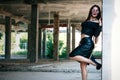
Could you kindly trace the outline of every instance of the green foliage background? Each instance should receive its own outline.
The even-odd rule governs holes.
[[[49,32],[47,35],[47,51],[46,49],[47,53],[47,57],[49,58],[53,58],[53,37],[52,33]],[[64,44],[64,42],[60,40],[59,41],[59,45],[58,43],[59,47],[59,57],[62,58],[66,58],[67,56],[66,49],[67,48],[63,46]]]

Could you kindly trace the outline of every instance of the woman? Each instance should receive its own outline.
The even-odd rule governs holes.
[[[101,65],[99,65],[94,62],[90,59],[92,51],[93,51],[94,47],[94,45],[98,42],[98,38],[101,31],[102,25],[101,14],[100,7],[97,5],[93,5],[90,9],[87,19],[81,24],[82,28],[81,33],[81,38],[80,45],[72,51],[69,55],[70,59],[75,60],[79,62],[80,62],[81,72],[82,76],[82,80],[87,80],[87,69],[86,71],[87,64],[91,64],[95,66],[100,69],[101,67]]]

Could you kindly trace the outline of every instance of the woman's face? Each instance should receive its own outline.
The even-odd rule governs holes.
[[[92,12],[91,16],[94,18],[96,18],[98,16],[99,12],[98,8],[97,7],[93,7],[92,11],[90,12]]]

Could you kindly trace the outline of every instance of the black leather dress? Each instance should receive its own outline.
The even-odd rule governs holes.
[[[85,37],[81,39],[80,44],[80,45],[73,50],[69,55],[71,57],[77,56],[78,55],[88,58],[90,57],[92,52],[94,48],[94,44],[92,38],[92,36],[98,37],[101,31],[101,28],[103,27],[99,26],[99,23],[94,22],[90,21],[86,21],[81,24],[82,27],[81,34],[85,34],[91,36],[89,37]]]

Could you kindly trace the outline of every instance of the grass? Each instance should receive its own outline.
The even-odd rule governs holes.
[[[20,55],[27,55],[27,51],[25,49],[24,51],[20,51],[14,52],[11,54]]]

